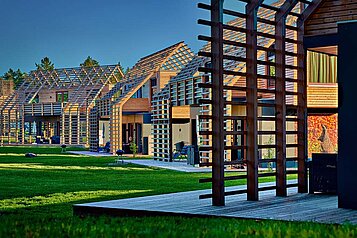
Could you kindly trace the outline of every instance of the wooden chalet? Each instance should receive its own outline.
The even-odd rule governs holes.
[[[110,142],[110,148],[113,155],[118,149],[122,149],[127,153],[131,153],[130,148],[130,142],[134,142],[138,147],[138,153],[151,154],[150,144],[152,143],[151,132],[151,103],[154,94],[164,88],[168,81],[178,73],[192,58],[193,54],[185,43],[181,42],[167,48],[145,57],[141,59],[131,68],[122,81],[118,83],[102,98],[97,103],[91,115],[91,135],[90,147],[92,151],[96,151],[107,142]]]
[[[52,71],[47,71],[37,70],[30,72],[28,76],[18,88],[0,104],[0,119],[1,125],[0,130],[1,140],[1,144],[6,144],[55,143],[59,143],[73,145],[88,145],[89,141],[89,117],[91,109],[95,106],[95,101],[110,91],[123,75],[118,65],[110,66],[82,67],[76,68],[56,69]]]
[[[210,43],[204,47],[182,71],[175,77],[171,79],[168,85],[154,96],[153,105],[153,116],[154,158],[162,160],[172,161],[172,152],[175,148],[175,144],[182,141],[195,146],[200,145],[200,150],[201,166],[210,165],[211,155],[209,151],[211,141],[210,132],[211,125],[210,120],[210,108],[201,103],[209,101],[209,76],[208,71],[200,72],[199,69],[205,66],[210,67],[211,62],[208,51],[212,48]],[[245,62],[237,61],[233,59],[245,57],[245,50],[238,46],[245,41],[245,34],[241,32],[236,32],[229,29],[237,28],[242,29],[246,26],[244,19],[236,18],[226,23],[229,27],[223,30],[223,36],[226,41],[236,41],[238,45],[225,45],[224,51],[228,56],[225,62],[225,70],[234,71],[235,73],[231,75],[225,75],[225,82],[227,86],[239,89],[246,87],[246,81],[244,74],[246,67]],[[245,125],[246,108],[245,104],[246,98],[246,93],[239,90],[225,91],[225,97],[235,102],[224,109],[227,116],[234,116],[238,118],[227,123],[226,127],[236,128],[233,130],[242,130]],[[241,159],[245,156],[246,150],[241,146],[245,138],[242,132],[236,132],[226,139],[232,148],[234,147],[232,151],[225,151],[224,157],[226,161]],[[260,103],[264,103],[265,107],[261,108],[260,113],[265,115],[273,113],[269,104],[270,101],[274,100],[274,95],[268,90],[273,90],[275,85],[273,80],[261,79],[258,83],[263,90],[258,95]],[[275,72],[275,67],[267,64],[263,64],[259,66],[259,73],[270,75]],[[275,43],[274,39],[262,38],[256,43],[260,46],[267,48],[273,48]],[[274,62],[275,56],[272,52],[259,52],[259,59]],[[270,121],[259,122],[260,130],[274,130],[274,122]],[[260,30],[266,34],[274,34],[274,27],[267,24],[260,26]],[[267,19],[273,19],[274,15],[272,11],[268,9],[260,12],[260,17]],[[260,138],[261,143],[269,143],[271,136],[267,134],[268,135]],[[260,156],[268,153],[268,148],[263,148],[260,152]],[[208,40],[209,37],[199,35],[199,39]],[[200,24],[209,25],[208,21],[200,20]],[[292,83],[287,85],[292,91],[294,87]],[[272,5],[272,7],[278,7],[281,1]],[[293,102],[294,98],[291,96],[287,99]],[[295,151],[291,150],[289,154],[295,154]],[[293,61],[293,56],[286,60]],[[292,123],[288,126],[294,127]],[[290,23],[294,19],[289,19]],[[293,48],[292,44],[288,47]],[[292,35],[293,31],[288,33]]]
[[[349,111],[355,109],[353,97],[355,81],[351,79],[356,61],[357,48],[354,42],[356,36],[357,22],[351,21],[357,19],[355,0],[283,0],[271,5],[266,4],[261,0],[241,1],[243,11],[226,8],[223,0],[211,0],[211,5],[199,4],[200,8],[211,12],[211,20],[199,20],[200,24],[211,27],[211,36],[198,36],[202,40],[208,41],[210,46],[200,54],[211,59],[200,71],[209,75],[200,87],[209,91],[200,101],[204,113],[198,119],[208,125],[200,133],[206,140],[206,144],[200,147],[201,153],[206,152],[210,160],[204,164],[212,166],[212,178],[200,182],[212,182],[212,194],[201,195],[200,198],[212,198],[213,205],[220,206],[225,204],[225,196],[246,193],[248,200],[259,200],[259,191],[268,190],[276,190],[276,196],[287,196],[287,188],[297,186],[299,193],[307,193],[307,170],[306,163],[308,156],[307,123],[308,113],[321,115],[338,113],[338,179],[339,207],[356,208],[357,180],[352,171],[357,165],[353,157],[354,149],[353,143],[357,129],[352,125],[354,120]],[[247,189],[225,192],[224,181],[247,179]],[[226,166],[244,163],[247,167],[247,174],[238,176],[230,176],[224,173]],[[259,188],[259,177],[276,176],[276,186]],[[262,172],[258,169],[260,165],[269,162],[276,162],[276,169],[271,172]],[[235,153],[237,149],[244,151],[243,160],[227,160],[227,155]],[[242,25],[233,25],[222,20],[230,16],[240,19]],[[297,174],[298,180],[296,184],[287,184],[287,174]],[[261,157],[261,150],[274,150],[274,157],[270,158]],[[298,164],[294,170],[287,170],[287,161],[294,161]],[[242,106],[242,112],[232,113],[235,106]],[[267,122],[273,123],[274,127],[268,128],[260,125]],[[264,137],[274,138],[268,144],[264,142]],[[225,32],[229,32],[241,37],[229,37]],[[241,121],[239,130],[235,121]],[[233,139],[240,135],[239,141]],[[243,96],[240,100],[234,99]]]

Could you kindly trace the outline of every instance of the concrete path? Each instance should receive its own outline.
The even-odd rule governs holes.
[[[127,163],[131,163],[144,166],[155,167],[159,168],[172,170],[184,172],[211,172],[210,168],[195,167],[191,165],[188,165],[187,162],[167,162],[150,159],[135,160],[131,160],[125,159],[124,162]]]
[[[100,153],[88,151],[67,151],[68,153],[81,155],[90,156],[98,157],[107,156],[113,156],[112,154],[108,153]]]

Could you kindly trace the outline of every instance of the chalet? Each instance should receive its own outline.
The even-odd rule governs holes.
[[[203,67],[211,67],[210,52],[211,45],[207,44],[176,77],[171,79],[166,87],[154,96],[153,107],[153,114],[154,158],[159,160],[172,161],[172,153],[176,143],[183,141],[188,144],[200,147],[201,165],[209,164],[211,156],[207,150],[210,146],[211,140],[209,132],[211,125],[208,118],[211,108],[203,102],[209,102],[209,92],[210,70],[203,72],[198,71]],[[246,138],[243,132],[245,126],[246,106],[246,93],[240,90],[226,90],[225,95],[226,99],[235,102],[225,108],[225,115],[238,118],[226,123],[225,127],[238,132],[226,137],[227,142],[234,150],[225,152],[225,160],[230,161],[244,158],[246,154],[243,144]],[[259,66],[257,73],[268,76],[258,81],[261,90],[258,94],[259,101],[263,105],[260,109],[259,114],[266,116],[274,114],[274,95],[275,81],[267,77],[274,75],[275,71],[274,61],[275,53],[271,51],[262,51],[258,53],[259,60],[270,62]],[[225,70],[235,73],[230,75],[225,75],[225,84],[227,88],[246,88],[246,80],[245,76],[246,66],[245,62],[233,60],[243,58],[245,54],[245,49],[236,45],[225,44],[224,52],[232,57],[225,59]],[[239,45],[245,43],[245,33],[233,31],[227,28],[223,30],[224,40],[235,42]],[[226,23],[229,27],[241,29],[245,27],[245,19],[236,18]],[[256,43],[261,47],[274,49],[274,39],[262,38]],[[275,124],[271,121],[261,121],[258,125],[261,131],[274,130]],[[266,9],[258,12],[259,17],[271,20],[275,19],[274,11]],[[274,27],[268,24],[258,26],[262,34],[274,34]],[[259,138],[261,144],[270,144],[274,137],[266,132],[266,135]],[[271,152],[270,148],[264,148],[258,152],[262,158]],[[272,4],[273,8],[281,5],[282,1]],[[287,89],[294,90],[294,85],[290,82]],[[286,98],[293,104],[294,99],[291,95]],[[286,62],[293,63],[294,58],[290,57]],[[293,155],[297,152],[291,148],[289,154]],[[287,125],[293,130],[295,124],[291,123]],[[203,36],[198,37],[204,40],[209,38]],[[288,46],[292,51],[294,47],[292,44]],[[288,22],[292,23],[293,19],[289,17]],[[292,38],[294,32],[288,32]],[[201,20],[202,24],[210,24]],[[291,70],[290,75],[295,74]],[[293,137],[288,140],[294,141]]]
[[[153,102],[153,130],[154,144],[153,151],[155,159],[172,161],[172,152],[175,148],[175,144],[181,141],[203,148],[204,144],[210,142],[203,131],[209,125],[205,119],[198,120],[198,115],[203,114],[210,109],[202,109],[200,102],[209,92],[201,87],[209,80],[207,72],[200,72],[199,68],[204,66],[210,62],[209,56],[210,44],[207,44],[177,76],[172,78],[164,89],[155,94]],[[322,132],[321,124],[326,126],[333,145],[333,150],[337,150],[337,59],[335,52],[321,51],[317,49],[307,49],[307,95],[308,119],[309,157],[314,152],[321,152],[321,147],[318,138]],[[274,114],[274,105],[269,106],[267,102],[274,102],[275,77],[275,39],[261,36],[257,42],[258,46],[270,49],[270,51],[258,51],[258,57],[261,63],[256,70],[259,75],[266,75],[265,79],[258,79],[260,91],[258,95],[259,101],[266,104],[261,107],[259,113],[263,115]],[[225,81],[227,85],[235,87],[246,87],[246,80],[244,73],[247,67],[244,62],[225,59],[225,69],[237,72],[233,75],[225,75]],[[227,115],[234,116],[246,116],[245,102],[247,93],[239,90],[226,91],[226,98],[230,97],[235,103],[226,108]],[[245,40],[245,33],[224,29],[223,33],[225,39],[243,44]],[[224,53],[237,57],[245,57],[245,48],[225,44]],[[293,65],[296,58],[291,54],[286,57],[286,64],[288,64],[287,77],[294,77],[296,70]],[[258,24],[258,30],[263,34],[275,34],[275,26],[268,24]],[[258,13],[259,17],[274,21],[275,12],[270,9],[261,9]],[[235,148],[234,153],[226,152],[225,157],[230,160],[244,157],[244,149]],[[246,19],[237,18],[226,23],[226,26],[244,28]],[[230,140],[231,145],[241,146],[245,137],[241,134],[225,139]],[[258,125],[261,130],[272,130],[275,126],[273,121],[260,121]],[[265,131],[266,135],[259,138],[259,144],[270,144],[274,136]],[[235,120],[228,126],[243,129],[244,125],[244,120]],[[296,51],[296,45],[288,38],[286,46],[289,51]],[[259,150],[259,156],[264,157],[271,153],[270,147]],[[287,100],[291,104],[296,104],[296,96],[287,94]],[[288,91],[294,91],[295,84],[287,81],[286,86]],[[292,147],[288,149],[289,155],[296,156],[297,149]],[[287,37],[294,38],[296,34],[291,30],[287,30]],[[282,5],[284,1],[278,1],[270,6],[275,8]],[[209,159],[208,153],[201,152],[200,159]],[[290,24],[294,24],[295,18],[291,16],[286,20]],[[296,125],[289,121],[287,125],[292,131]],[[288,139],[292,144],[295,139],[291,134]],[[297,6],[293,11],[298,12],[301,6]],[[201,40],[206,38],[200,35]],[[200,136],[197,132],[201,131]]]
[[[134,142],[138,147],[138,153],[151,154],[150,144],[152,143],[151,128],[151,104],[154,94],[164,88],[168,81],[178,73],[192,58],[193,54],[184,42],[180,42],[141,59],[126,74],[122,81],[116,84],[108,93],[98,100],[91,114],[91,136],[90,147],[92,151],[98,151],[98,148],[110,142],[111,148],[111,152],[115,154],[116,150],[122,149],[127,153],[131,153],[130,148],[130,142]]]
[[[37,143],[60,143],[74,145],[89,145],[89,117],[91,109],[95,106],[96,100],[106,94],[120,79],[123,75],[118,65],[104,66],[57,69],[50,71],[37,70],[30,72],[28,76],[20,86],[0,104],[0,118],[1,124],[0,128],[1,144],[11,143],[26,144]]]

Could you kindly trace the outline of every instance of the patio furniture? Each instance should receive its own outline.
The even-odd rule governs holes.
[[[120,150],[120,149],[116,151],[116,153],[118,157],[117,161],[117,163],[120,159],[122,164],[124,163],[123,159],[123,155],[125,151],[124,150]]]
[[[68,147],[64,144],[61,145],[62,151],[60,152],[66,152],[66,147]]]
[[[309,194],[313,194],[316,192],[320,193],[337,194],[337,153],[312,153],[312,159],[309,163]]]
[[[26,157],[30,158],[37,157],[37,155],[33,153],[26,153],[25,156]]]

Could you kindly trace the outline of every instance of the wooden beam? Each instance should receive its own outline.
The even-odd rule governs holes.
[[[225,206],[224,183],[224,148],[225,144],[224,139],[224,108],[223,79],[223,72],[224,68],[223,63],[223,6],[224,0],[211,0],[211,21],[213,25],[211,28],[212,44],[211,42],[212,60],[212,85],[213,85],[211,97],[213,102],[212,105],[212,114],[213,118],[212,129],[214,136],[212,138],[212,159],[213,163],[212,170],[212,202],[213,206]]]
[[[309,17],[319,6],[323,1],[324,0],[313,0],[304,11],[303,11],[298,19],[297,24],[297,28],[301,28]],[[302,3],[301,5],[303,5]],[[302,7],[303,9],[303,6]]]
[[[247,44],[246,53],[247,62],[246,66],[247,102],[247,177],[248,175],[247,184],[247,199],[253,201],[259,200],[258,189],[258,161],[257,124],[257,72],[257,13],[259,5],[264,1],[262,0],[253,0],[248,4],[247,4],[245,9],[247,17],[246,22],[246,27],[248,32],[246,35],[246,40]]]

